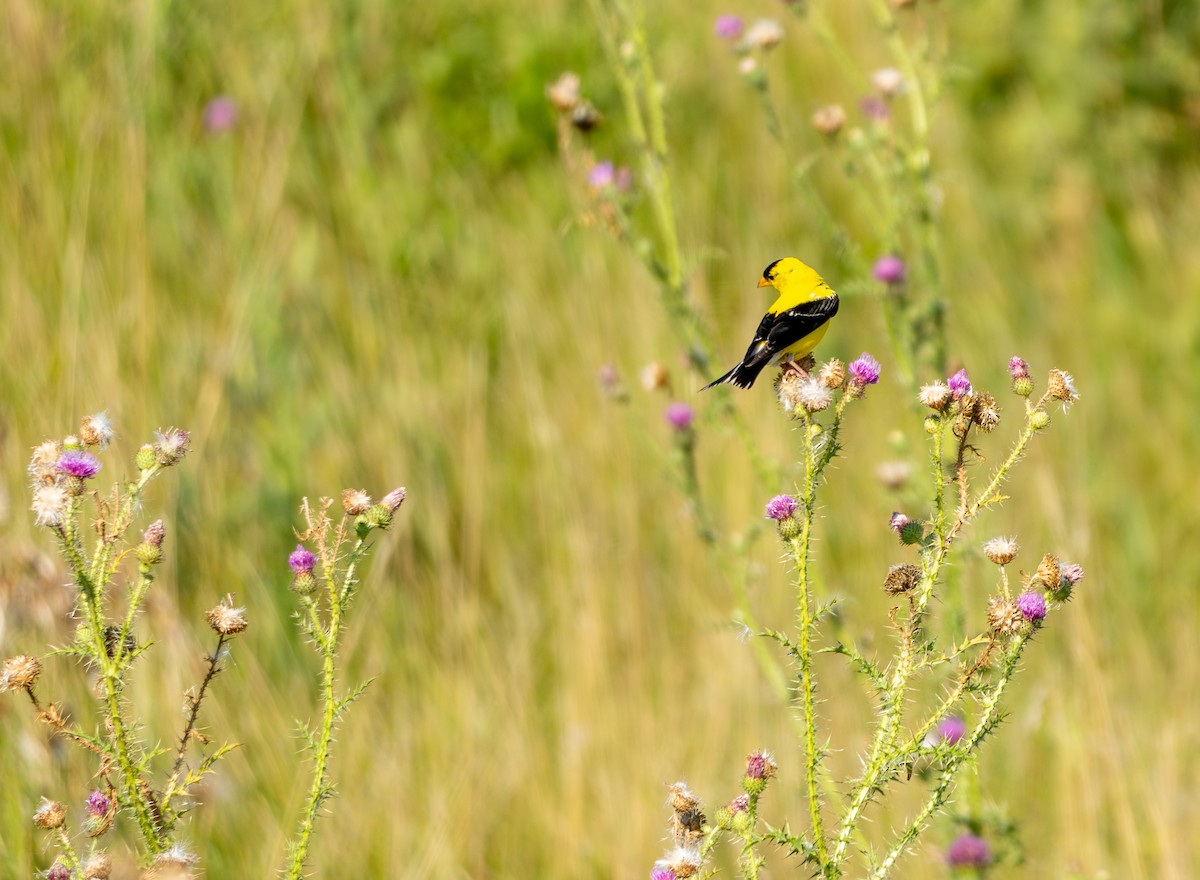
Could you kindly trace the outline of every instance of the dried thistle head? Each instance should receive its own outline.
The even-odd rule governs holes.
[[[31,509],[35,514],[35,522],[39,525],[43,525],[53,528],[64,524],[71,500],[71,495],[65,485],[52,482],[48,482],[37,486],[33,491]]]
[[[911,466],[905,461],[894,460],[881,462],[875,472],[875,476],[884,487],[893,491],[898,491],[907,485],[911,477]]]
[[[780,402],[785,411],[814,413],[822,411],[828,407],[832,401],[832,391],[827,385],[818,379],[792,370],[782,370],[779,374],[776,386]]]
[[[998,536],[986,542],[983,546],[983,553],[993,563],[1001,566],[1006,565],[1012,561],[1020,550],[1019,545],[1014,538]]]
[[[670,786],[668,801],[674,812],[681,813],[695,810],[699,805],[700,801],[685,783],[681,781]]]
[[[980,392],[975,398],[972,416],[975,423],[986,433],[990,432],[998,426],[1000,419],[999,408],[995,397],[988,392]]]
[[[36,487],[42,485],[58,483],[60,474],[56,466],[63,449],[59,442],[54,440],[47,440],[33,449],[28,469],[32,485]]]
[[[190,432],[182,429],[172,427],[156,432],[156,443],[152,447],[158,464],[164,467],[173,466],[183,459],[190,450]]]
[[[822,365],[818,375],[819,380],[828,388],[832,390],[836,390],[842,387],[846,378],[846,367],[838,358],[832,358]]]
[[[364,489],[344,489],[341,495],[343,509],[347,515],[357,516],[367,512],[371,507],[373,502],[370,496]]]
[[[1047,553],[1043,557],[1030,581],[1032,587],[1035,582],[1048,590],[1058,590],[1061,582],[1061,570],[1058,558],[1053,554]]]
[[[883,584],[886,592],[892,595],[898,595],[910,592],[919,584],[922,572],[920,567],[910,563],[891,566]]]
[[[36,683],[42,671],[42,666],[38,658],[25,655],[18,655],[5,660],[0,670],[0,692],[11,690],[23,690],[33,687]]]
[[[640,381],[646,391],[653,391],[670,387],[670,377],[667,368],[658,362],[650,362],[640,370]]]
[[[239,634],[247,628],[248,624],[245,607],[233,607],[232,596],[226,596],[221,603],[206,611],[206,618],[210,626],[214,631],[223,636],[230,636]]]
[[[84,880],[109,880],[112,870],[112,861],[111,856],[104,852],[95,852],[87,859],[83,866]]]
[[[951,390],[945,382],[936,381],[921,387],[918,396],[919,402],[923,405],[940,412],[945,408],[952,398]]]
[[[992,633],[998,636],[1009,636],[1014,635],[1022,631],[1026,621],[1024,616],[1013,601],[1000,595],[992,598],[989,602],[987,612],[989,628]]]
[[[835,103],[818,108],[811,117],[812,124],[817,131],[823,135],[830,137],[836,136],[844,126],[847,120],[845,109]]]
[[[1074,379],[1070,374],[1058,369],[1052,369],[1049,374],[1047,385],[1047,390],[1050,396],[1062,402],[1064,410],[1079,399],[1079,394],[1074,384]]]
[[[64,823],[67,809],[63,803],[43,798],[33,817],[34,824],[38,827],[47,830],[59,829]]]
[[[702,863],[698,850],[690,847],[677,847],[668,857],[667,862],[676,879],[677,880],[686,880],[699,873]]]
[[[553,82],[546,86],[546,97],[554,108],[560,112],[567,112],[573,110],[581,100],[581,81],[579,76],[569,71],[563,73]]]
[[[82,420],[79,435],[84,445],[97,447],[105,450],[115,436],[115,432],[112,421],[106,412],[101,412],[86,417]]]
[[[193,868],[198,864],[198,856],[188,850],[181,844],[176,843],[169,849],[157,855],[149,868],[141,875],[143,880],[187,880],[194,876]]]

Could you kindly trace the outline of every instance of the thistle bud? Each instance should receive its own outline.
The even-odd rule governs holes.
[[[745,774],[743,778],[743,790],[749,795],[756,796],[761,794],[765,789],[768,781],[776,775],[778,768],[776,763],[769,752],[759,750],[751,753],[747,757],[747,764]]]
[[[1021,397],[1026,398],[1030,397],[1034,389],[1034,385],[1033,381],[1029,376],[1014,378],[1012,384],[1012,391]]]
[[[142,541],[137,547],[135,551],[137,558],[142,565],[148,566],[160,563],[163,559],[162,546],[165,535],[165,527],[162,520],[157,520],[145,530]]]
[[[149,444],[144,444],[140,448],[135,457],[135,464],[140,471],[147,471],[154,467],[157,462],[157,457],[153,446]]]
[[[55,861],[52,866],[48,869],[45,875],[46,880],[72,880],[72,871],[61,859]]]
[[[390,513],[394,514],[406,499],[406,489],[403,487],[399,487],[389,492],[380,500],[380,504],[387,508]]]
[[[1030,425],[1033,430],[1038,431],[1043,430],[1049,426],[1051,422],[1051,416],[1043,409],[1038,409],[1033,412],[1030,417]]]
[[[766,517],[777,521],[780,535],[787,541],[800,535],[800,524],[795,520],[793,515],[799,506],[799,502],[793,497],[788,495],[780,495],[775,497],[766,505]]]

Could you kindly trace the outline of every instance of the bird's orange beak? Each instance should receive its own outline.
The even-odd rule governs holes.
[[[764,277],[759,279],[757,286],[760,287],[764,287],[771,286],[771,282]]]

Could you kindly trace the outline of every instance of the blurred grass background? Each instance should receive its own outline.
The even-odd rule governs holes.
[[[292,627],[285,561],[299,497],[407,484],[410,502],[368,566],[345,678],[378,677],[341,732],[333,767],[340,794],[317,836],[314,876],[493,877],[641,877],[661,851],[666,783],[685,777],[713,807],[733,796],[747,750],[774,748],[783,772],[765,814],[801,820],[792,729],[730,621],[731,588],[709,563],[671,478],[664,395],[641,392],[635,374],[650,359],[673,369],[673,394],[702,408],[645,272],[605,234],[578,225],[542,89],[565,68],[576,70],[607,117],[596,152],[623,162],[620,114],[591,19],[572,4],[475,0],[441,3],[128,4],[8,0],[0,11],[7,62],[0,66],[0,408],[4,504],[0,567],[0,648],[7,656],[68,638],[63,572],[26,510],[24,469],[30,447],[104,408],[117,419],[124,462],[156,426],[191,428],[196,451],[152,490],[148,516],[165,515],[170,553],[144,632],[157,640],[135,690],[153,739],[176,736],[182,691],[200,676],[204,609],[232,590],[253,621],[204,711],[210,734],[243,743],[206,788],[188,834],[212,877],[263,875],[278,863],[302,793],[294,719],[311,714],[316,670]],[[1037,445],[1012,488],[1017,499],[971,537],[1018,532],[1026,567],[1050,549],[1089,571],[1079,598],[1040,638],[1009,701],[1012,716],[979,765],[979,792],[1019,822],[1028,860],[1012,877],[1195,877],[1200,715],[1185,696],[1199,686],[1197,505],[1200,237],[1200,11],[1190,2],[982,2],[917,9],[945,27],[951,75],[935,117],[935,170],[942,184],[952,355],[980,386],[1003,388],[1008,354],[1073,372],[1084,399]],[[752,284],[767,261],[789,253],[833,263],[711,24],[717,12],[785,15],[772,4],[731,8],[671,1],[655,5],[649,20],[667,95],[674,178],[696,299],[715,320],[731,363],[764,306]],[[920,496],[890,497],[873,476],[905,427],[914,464],[924,456],[910,407],[882,388],[852,413],[843,461],[826,487],[819,561],[825,583],[845,596],[848,625],[884,642],[887,604],[876,585],[901,552],[885,525],[891,510]],[[28,817],[41,794],[82,803],[90,768],[48,741],[21,700],[0,700],[0,878],[27,877],[47,859]],[[866,83],[846,83],[805,28],[792,18],[770,65],[792,138],[819,151],[808,115],[831,100],[854,108]],[[699,438],[705,488],[726,529],[747,529],[780,486],[756,485],[739,445],[711,426]],[[869,705],[858,684],[831,661],[820,684],[838,772],[854,773]],[[821,353],[887,352],[876,305],[849,298]],[[751,573],[754,604],[765,622],[788,619],[787,573],[767,540]],[[864,9],[841,3],[834,18],[863,74],[890,63]],[[766,388],[736,398],[764,447],[785,455],[792,439]],[[881,248],[833,162],[819,176],[868,257]],[[906,864],[902,877],[942,877],[943,825]],[[42,693],[87,708],[76,670],[55,662]],[[222,135],[205,131],[203,107],[222,93],[237,101],[237,125]],[[632,393],[627,406],[602,396],[594,377],[603,363],[616,364]],[[982,615],[986,574],[964,566],[960,587]],[[102,476],[123,476],[112,455]]]

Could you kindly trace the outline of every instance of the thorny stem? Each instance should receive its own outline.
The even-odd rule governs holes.
[[[338,702],[335,695],[335,661],[341,633],[342,616],[353,588],[355,568],[365,551],[365,538],[360,537],[354,546],[340,589],[335,574],[336,559],[323,552],[322,561],[329,593],[330,613],[328,629],[324,628],[317,614],[315,602],[309,603],[310,619],[318,646],[323,656],[321,683],[320,687],[323,706],[321,732],[315,746],[313,778],[305,805],[301,827],[291,854],[288,876],[290,880],[300,880],[304,875],[304,866],[313,830],[320,806],[328,794],[327,777],[334,729],[338,712]]]
[[[970,737],[960,743],[947,762],[936,787],[922,808],[900,835],[898,839],[871,875],[872,880],[885,880],[889,875],[895,863],[921,832],[931,817],[946,803],[956,778],[966,762],[968,757],[997,723],[1000,700],[1018,664],[1022,652],[1028,640],[1026,636],[1019,636],[1010,647],[1005,659],[999,679],[983,703],[983,712]]]
[[[192,736],[196,733],[195,726],[207,688],[210,683],[221,670],[220,661],[223,647],[228,637],[225,633],[221,633],[213,653],[208,658],[208,667],[196,695],[189,700],[190,706],[190,712],[178,745],[176,757],[170,773],[170,777],[175,777],[184,763],[186,752],[186,748]]]
[[[59,846],[63,855],[65,864],[70,868],[72,877],[77,875],[82,876],[83,872],[81,860],[76,852],[69,835],[67,833],[65,827],[60,826],[54,830]]]

